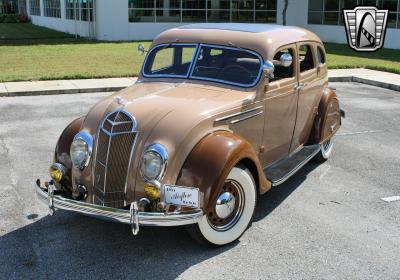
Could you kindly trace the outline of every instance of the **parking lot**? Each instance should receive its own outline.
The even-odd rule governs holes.
[[[86,113],[92,104],[109,93],[0,98],[0,279],[23,278],[65,278],[96,279],[100,278],[159,279],[181,278],[186,279],[400,279],[400,201],[386,202],[381,198],[400,195],[400,92],[353,83],[333,83],[347,116],[335,140],[333,157],[323,165],[308,164],[290,180],[260,198],[253,225],[237,243],[217,249],[203,248],[190,239],[183,228],[141,228],[139,236],[133,237],[127,225],[109,223],[60,211],[50,218],[45,207],[36,200],[33,184],[36,178],[46,179],[57,139],[66,125],[73,119]]]

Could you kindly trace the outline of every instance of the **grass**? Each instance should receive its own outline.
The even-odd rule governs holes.
[[[138,54],[137,49],[138,42],[104,42],[76,39],[67,34],[28,24],[0,24],[0,46],[0,81],[46,80],[57,79],[73,79],[135,76],[139,73],[144,57]],[[372,53],[358,53],[352,50],[346,45],[326,43],[328,64],[330,68],[348,68],[363,67],[371,69],[381,70],[400,74],[400,50],[385,49]],[[142,42],[147,49],[151,42]]]
[[[42,27],[36,26],[30,23],[0,23],[0,44],[2,42],[20,40],[39,40],[44,39],[48,40],[55,39],[69,39],[73,38],[73,36],[65,33]]]
[[[376,52],[366,52],[362,53],[360,52],[356,52],[348,47],[347,45],[330,43],[326,43],[325,45],[327,53],[327,60],[329,69],[348,68],[364,68],[389,72],[400,74],[400,50],[396,49],[382,49]]]

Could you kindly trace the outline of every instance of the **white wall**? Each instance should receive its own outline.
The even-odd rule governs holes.
[[[33,24],[53,29],[59,31],[71,34],[75,34],[75,32],[80,36],[84,37],[88,37],[90,36],[89,29],[89,23],[87,22],[76,22],[72,20],[69,20],[60,18],[56,18],[40,16],[31,16],[31,20]]]
[[[182,25],[182,23],[130,23],[128,12],[128,0],[96,0],[96,38],[100,40],[112,41],[117,40],[150,40],[163,31],[167,29]],[[304,27],[316,33],[326,42],[347,43],[346,33],[343,26],[335,26],[308,24],[308,0],[289,0],[287,15],[287,24],[291,25]],[[44,26],[68,33],[75,34],[75,30],[80,36],[89,36],[89,22],[75,22],[71,20],[44,17],[32,16],[32,23]],[[384,48],[395,48],[400,49],[400,29],[389,29],[387,30]],[[284,0],[277,0],[277,23],[282,24],[282,13],[284,5]],[[61,16],[65,17],[64,8]],[[65,1],[61,0],[63,6]]]

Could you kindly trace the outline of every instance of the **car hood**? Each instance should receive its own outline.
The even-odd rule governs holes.
[[[146,147],[154,143],[159,143],[166,147],[168,154],[168,167],[161,182],[174,184],[180,169],[188,154],[202,137],[215,130],[229,129],[227,125],[224,127],[216,126],[215,118],[229,114],[235,109],[241,108],[248,103],[251,103],[255,96],[255,92],[200,84],[193,82],[138,82],[137,83],[109,97],[95,105],[85,118],[82,129],[92,134],[96,143],[97,133],[106,116],[116,110],[124,110],[136,119],[137,131],[135,135],[134,149],[131,155],[126,188],[126,201],[132,201],[136,197],[144,197],[144,182],[138,171],[141,156]],[[74,171],[75,181],[85,185],[90,185],[94,175],[91,168],[86,168],[83,172]],[[97,143],[95,145],[95,154],[97,149]]]
[[[187,82],[174,83],[152,82],[137,82],[136,84],[117,93],[107,98],[96,105],[87,116],[84,124],[94,135],[106,115],[118,109],[122,109],[128,112],[136,119],[138,132],[148,137],[150,132],[154,132],[155,129],[159,130],[164,137],[168,135],[183,135],[200,121],[229,110],[243,105],[249,102],[254,98],[255,92],[249,91],[243,91],[231,88],[224,88]]]

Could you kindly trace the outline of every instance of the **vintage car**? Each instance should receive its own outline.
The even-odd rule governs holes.
[[[58,209],[129,224],[133,233],[137,234],[140,226],[170,226],[185,225],[193,239],[207,245],[224,245],[237,240],[251,224],[258,196],[283,183],[310,160],[325,161],[331,154],[333,146],[332,138],[341,125],[342,112],[335,91],[328,87],[326,57],[323,43],[314,33],[298,27],[260,24],[193,24],[164,31],[155,39],[149,51],[140,45],[139,50],[147,53],[140,75],[135,84],[106,98],[94,106],[87,115],[76,119],[62,132],[55,149],[54,162],[50,168],[51,181],[42,183],[38,179],[35,187],[39,198],[47,204],[51,214]]]

